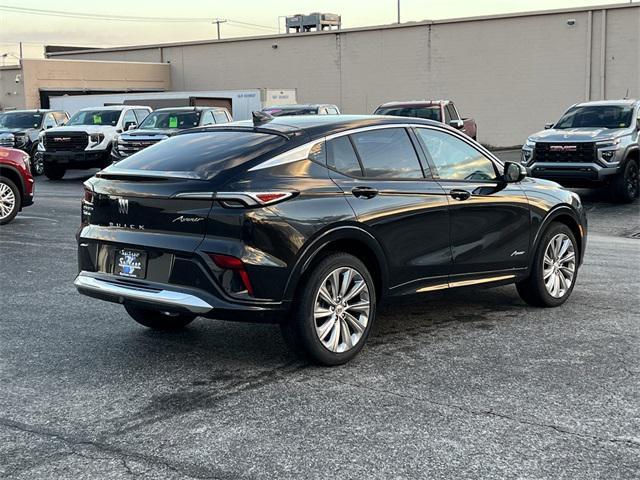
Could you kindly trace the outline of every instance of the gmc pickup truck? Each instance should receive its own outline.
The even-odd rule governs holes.
[[[447,124],[461,131],[474,140],[477,140],[477,126],[474,118],[463,118],[459,115],[458,111],[453,102],[449,100],[427,101],[388,102],[380,106],[375,110],[374,114],[379,115],[386,115],[412,117],[432,120]]]
[[[563,185],[577,187],[608,186],[616,200],[622,202],[631,202],[640,195],[639,156],[640,114],[640,100],[617,100],[588,102],[577,104],[570,107],[556,123],[545,125],[545,130],[529,136],[522,148],[522,164],[526,166],[531,176],[553,180]]]
[[[38,150],[44,161],[44,173],[50,180],[58,180],[62,178],[68,169],[75,169],[104,168],[112,163],[111,152],[118,134],[131,129],[135,129],[148,115],[151,111],[150,107],[144,106],[118,105],[82,109],[76,112],[64,126],[51,128],[40,133],[40,140],[38,146]]]

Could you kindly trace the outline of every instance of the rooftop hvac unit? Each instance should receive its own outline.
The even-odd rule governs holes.
[[[298,14],[286,18],[286,23],[287,33],[302,33],[314,31],[329,30],[341,28],[341,16],[339,15],[328,13],[312,13],[308,15]]]

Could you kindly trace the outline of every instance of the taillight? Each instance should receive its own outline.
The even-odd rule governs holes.
[[[84,202],[92,204],[93,202],[93,191],[86,187],[84,187],[84,195],[83,200]]]
[[[217,267],[221,269],[236,275],[249,295],[253,296],[253,289],[247,272],[244,264],[240,258],[222,254],[209,253],[208,255],[213,261]],[[230,278],[222,278],[223,286],[231,293],[241,293],[234,291],[234,280],[233,276]]]
[[[268,192],[219,192],[215,194],[214,198],[224,206],[228,208],[257,207],[270,205],[281,202],[293,197],[298,192],[284,191],[272,191]]]

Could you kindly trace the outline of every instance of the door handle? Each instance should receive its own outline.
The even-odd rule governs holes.
[[[471,193],[465,190],[459,189],[454,189],[449,192],[452,198],[459,201],[463,201],[468,199],[471,197]]]
[[[379,193],[377,189],[371,187],[363,186],[358,187],[354,187],[351,191],[354,196],[358,198],[365,198],[369,199],[375,197]]]

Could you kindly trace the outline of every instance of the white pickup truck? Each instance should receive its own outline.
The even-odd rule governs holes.
[[[50,180],[60,180],[69,169],[76,169],[103,168],[111,164],[111,152],[118,134],[128,130],[135,129],[147,116],[151,112],[151,108],[145,106],[125,105],[84,108],[76,112],[64,126],[49,129],[41,133],[38,149],[42,156],[44,163],[44,173]]]

